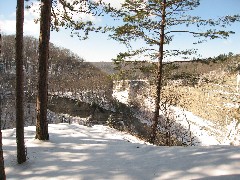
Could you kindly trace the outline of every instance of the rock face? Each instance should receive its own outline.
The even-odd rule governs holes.
[[[154,87],[149,84],[151,83],[147,80],[124,80],[122,81],[114,81],[113,84],[113,97],[117,99],[118,101],[123,103],[126,104],[132,108],[136,108],[137,109],[143,113],[149,112],[152,110],[153,106],[153,95],[152,91]]]
[[[49,103],[49,110],[59,114],[57,118],[55,116],[54,119],[59,119],[59,123],[63,122],[66,123],[78,123],[83,125],[90,126],[97,124],[108,125],[112,127],[121,131],[125,131],[130,133],[138,137],[147,141],[149,139],[150,129],[147,125],[141,122],[138,118],[134,117],[129,107],[125,104],[119,102],[115,102],[115,110],[113,111],[107,110],[94,103],[90,104],[67,98],[59,97],[55,96],[57,97],[53,97]]]
[[[56,113],[67,114],[70,116],[75,117],[79,117],[80,119],[92,124],[106,124],[108,118],[111,113],[111,111],[104,109],[96,104],[94,103],[91,104],[75,100],[67,98],[54,96],[50,101],[49,104],[48,109]]]
[[[205,97],[202,91],[202,86],[193,87],[177,86],[171,87],[168,85],[163,87],[161,109],[162,118],[160,118],[161,129],[167,130],[171,129],[171,134],[177,133],[181,130],[185,131],[180,136],[187,134],[195,135],[197,144],[201,143],[203,139],[200,134],[204,133],[205,135],[215,139],[216,144],[240,145],[240,126],[239,105],[230,106],[234,104],[223,102],[222,98],[217,98],[218,96],[210,98],[211,96]],[[154,107],[152,91],[154,87],[147,81],[141,80],[125,80],[123,81],[115,81],[114,84],[113,96],[121,102],[126,104],[134,110],[135,116],[143,122],[146,120],[151,120],[152,108]],[[234,96],[239,96],[239,94],[233,93],[227,93],[225,94],[221,94],[221,97]],[[220,111],[219,108],[219,104],[224,106]],[[192,143],[192,138],[191,138],[186,141]],[[183,87],[187,89],[187,91],[182,92]],[[219,117],[217,122],[213,117]],[[186,108],[185,109],[177,108],[182,106]],[[214,107],[209,107],[210,102]],[[196,111],[192,111],[192,107],[194,107]],[[149,125],[152,121],[146,121]],[[221,92],[216,90],[215,94]],[[224,120],[222,124],[220,118]],[[173,107],[174,111],[170,111]],[[168,125],[164,126],[167,122]],[[227,105],[230,107],[224,107]]]

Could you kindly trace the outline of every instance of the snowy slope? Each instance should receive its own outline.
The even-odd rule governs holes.
[[[184,138],[179,138],[179,140],[183,140],[183,142],[189,142],[189,139],[191,139],[189,131],[194,138],[193,145],[197,146],[218,145],[240,145],[240,125],[237,120],[232,120],[230,124],[225,128],[224,127],[220,128],[217,124],[213,122],[195,115],[191,112],[185,110],[181,108],[168,105],[168,112],[171,112],[169,117],[174,117],[172,128],[174,132],[175,131],[187,130],[188,134],[184,133]],[[128,98],[131,97],[128,89],[122,91],[120,87],[117,87],[113,92],[113,97],[119,101],[125,104],[129,104],[131,100]],[[143,101],[142,107],[146,107],[145,112],[153,112],[154,103],[154,99],[148,96],[148,98],[144,98],[144,103]],[[150,126],[152,123],[150,116],[146,117],[142,116],[142,114],[137,112],[134,116],[140,119],[142,123],[145,123]],[[160,110],[160,115],[166,116],[167,113]],[[163,127],[161,127],[163,132],[166,131]],[[182,128],[178,128],[179,124]]]
[[[15,129],[3,130],[3,141],[5,164],[7,179],[36,180],[40,179],[44,180],[48,179],[51,180],[78,180],[105,179],[133,180],[165,179],[240,179],[240,147],[226,146],[190,147],[158,147],[147,144],[128,134],[120,132],[105,126],[99,126],[88,127],[76,124],[61,124],[53,125],[49,124],[50,140],[44,142],[34,139],[35,133],[35,126],[25,128],[25,134],[28,157],[28,161],[20,166],[16,162],[16,156]]]

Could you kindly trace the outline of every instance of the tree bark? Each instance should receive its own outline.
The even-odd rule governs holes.
[[[2,118],[2,105],[3,95],[1,92],[0,97],[0,179],[6,180],[6,176],[5,172],[4,163],[3,151],[2,146],[2,121],[1,116]],[[2,53],[1,55],[2,51],[2,39],[1,28],[0,30],[0,58],[2,61],[2,55],[1,57]]]
[[[152,131],[149,142],[154,144],[156,140],[157,131],[157,127],[159,123],[158,121],[159,117],[160,104],[161,96],[162,81],[163,69],[162,65],[163,57],[163,51],[165,32],[164,34],[165,26],[166,8],[166,0],[162,0],[162,17],[160,33],[159,53],[158,64],[157,73],[156,88],[155,107],[153,121],[152,127]]]
[[[40,26],[39,47],[39,60],[38,81],[38,85],[37,106],[37,112],[36,133],[36,139],[43,140],[49,140],[48,127],[47,113],[48,93],[48,70],[49,48],[50,32],[51,10],[51,0],[41,0],[41,11]]]
[[[2,132],[1,130],[2,126],[1,128],[2,124],[1,126],[2,120],[1,118],[2,114],[2,102],[3,98],[1,93],[0,96],[0,179],[6,180],[6,178],[4,164],[3,152],[2,145]],[[0,36],[1,38],[1,33]],[[0,55],[1,57],[1,52]],[[1,40],[0,42],[1,44]]]
[[[17,1],[16,20],[16,131],[17,151],[17,162],[20,164],[26,161],[26,153],[24,141],[24,115],[23,96],[24,96],[23,81],[24,76],[23,73],[23,32],[24,12],[24,0],[19,0]]]
[[[2,49],[2,36],[0,31],[0,55],[1,57]],[[1,32],[1,28],[0,30]]]

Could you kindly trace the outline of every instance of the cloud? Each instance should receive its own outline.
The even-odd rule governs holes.
[[[29,8],[26,10],[25,10],[24,14],[25,12],[25,19],[36,19],[40,17],[40,3],[36,1],[36,2],[31,3],[31,8]]]
[[[12,20],[4,20],[0,19],[0,23],[1,31],[7,34],[14,34],[15,32],[16,25],[16,21]]]
[[[26,20],[24,23],[24,33],[30,35],[37,36],[39,35],[40,27],[39,23],[36,24],[33,20]]]
[[[70,16],[73,21],[91,21],[95,22],[96,21],[100,21],[98,20],[100,19],[93,15],[95,14],[88,12],[90,13],[78,12],[81,11],[87,11],[89,10],[87,4],[86,6],[86,2],[84,0],[82,3],[76,4],[73,5],[74,1],[70,0],[67,0],[68,3],[74,7],[72,11],[67,8],[64,9],[62,4],[61,3],[57,3],[54,7],[54,11],[60,21],[64,15],[66,9],[67,14]]]
[[[39,22],[37,25],[34,21],[40,17],[40,3],[36,1],[32,3],[30,5],[32,7],[26,10],[25,8],[24,17],[24,34],[26,35],[30,35],[37,36],[39,33]],[[13,12],[7,15],[0,15],[0,25],[1,31],[7,34],[15,34],[16,24],[16,12]],[[76,13],[68,11],[70,15],[71,13],[72,15],[72,20],[77,21],[85,21],[89,20],[95,22],[99,22],[101,21],[100,17],[96,17],[92,14],[80,13]],[[54,8],[55,11],[58,12],[59,18],[61,21],[61,16],[63,16],[64,10],[61,4],[58,3]],[[83,4],[79,4],[74,6],[75,11],[76,10],[80,8],[82,8],[82,10],[87,10],[87,7],[82,5]],[[69,0],[70,3],[74,1],[70,0]]]
[[[32,18],[32,20],[26,19],[24,21],[24,35],[28,35],[37,36],[39,33],[39,24],[36,24]],[[15,18],[14,20],[6,20],[0,19],[0,23],[1,31],[7,34],[15,34],[16,32],[16,22]]]
[[[119,9],[121,8],[121,4],[122,4],[126,1],[124,0],[117,0],[119,1],[113,0],[115,1],[111,0],[103,0],[103,2],[104,2],[111,5],[113,7]],[[95,0],[98,1],[100,0]]]
[[[39,24],[36,24],[33,20],[39,17],[39,12],[36,11],[37,5],[37,3],[39,8],[39,3],[35,2],[34,1],[33,6],[35,8],[28,9],[24,11],[24,35],[30,35],[35,36],[35,37],[39,35]],[[0,15],[0,25],[2,32],[6,33],[7,34],[15,34],[16,32],[16,12],[12,12],[7,15]]]

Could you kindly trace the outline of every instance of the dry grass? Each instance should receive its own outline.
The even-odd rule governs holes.
[[[238,119],[240,98],[240,94],[236,90],[236,76],[232,74],[222,73],[223,74],[218,73],[209,78],[216,83],[201,83],[195,86],[179,85],[169,85],[165,86],[163,90],[163,94],[167,94],[170,92],[175,94],[179,94],[179,102],[178,106],[184,108],[205,119],[212,121],[221,127],[225,127],[233,118]],[[211,76],[211,74],[204,74],[207,75]]]

